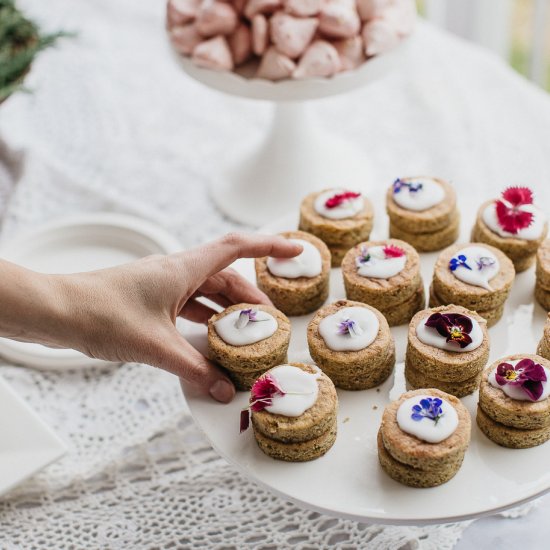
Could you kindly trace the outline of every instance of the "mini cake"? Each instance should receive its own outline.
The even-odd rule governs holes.
[[[342,270],[347,298],[371,305],[379,310],[386,318],[390,326],[408,323],[414,314],[425,307],[425,298],[424,287],[420,272],[420,264],[419,255],[413,247],[402,241],[395,239],[362,243],[349,250],[342,263]]]
[[[247,429],[251,418],[255,438],[260,449],[266,454],[276,459],[297,462],[313,460],[323,455],[331,448],[336,438],[338,401],[335,388],[330,379],[315,366],[298,363],[277,366],[260,377],[252,386],[249,407],[241,412],[241,432]]]
[[[393,338],[386,320],[378,310],[362,303],[342,300],[326,306],[319,310],[308,325],[307,334],[308,345],[311,357],[331,379],[337,387],[348,390],[361,390],[375,387],[387,379],[393,370],[395,363],[395,347]]]
[[[229,376],[239,391],[249,390],[254,381],[262,374],[275,365],[281,364],[287,360],[287,353],[290,340],[291,326],[287,317],[281,312],[269,305],[258,305],[242,303],[231,306],[219,313],[212,316],[208,323],[208,346],[210,359],[218,363],[227,370]]]
[[[420,389],[405,393],[397,400],[386,406],[378,434],[378,455],[382,469],[395,480],[403,484],[414,487],[434,487],[449,481],[459,470],[470,441],[471,425],[470,415],[468,411],[457,398],[436,389]]]
[[[499,199],[487,201],[481,205],[471,236],[472,241],[489,244],[499,249],[513,261],[516,272],[522,272],[533,264],[537,250],[546,236],[548,227],[545,214],[533,202],[533,193],[528,187],[509,187],[504,191]]]
[[[458,239],[460,215],[457,209],[455,191],[449,183],[441,179],[428,177],[412,177],[410,178],[398,178],[388,190],[386,200],[386,207],[390,222],[389,230],[390,237],[400,239],[409,243],[417,250],[423,252],[439,250],[450,245]]]
[[[535,297],[540,304],[546,311],[550,311],[550,239],[546,239],[540,246],[537,251],[536,258],[536,276]]]
[[[550,439],[550,386],[548,382],[550,378],[550,361],[537,355],[518,354],[506,357],[495,362],[483,372],[479,394],[479,401],[476,420],[480,429],[489,439],[502,446],[512,448],[526,448],[539,445]]]
[[[257,284],[260,289],[267,294],[276,307],[288,315],[301,315],[309,313],[319,308],[328,298],[331,260],[330,250],[318,237],[302,231],[283,232],[281,235],[303,246],[303,252],[294,258],[281,259],[266,257],[256,259],[255,264]]]
[[[368,240],[373,224],[373,208],[369,200],[359,193],[341,189],[331,189],[309,194],[302,202],[300,209],[300,216],[299,229],[313,234],[322,240],[330,248],[333,268],[340,265],[344,256],[351,247],[362,241]]]
[[[484,244],[473,243],[467,245],[461,244],[453,245],[442,251],[437,260],[435,265],[432,285],[430,291],[430,306],[439,306],[453,303],[475,311],[485,319],[490,327],[499,320],[502,314],[504,304],[509,294],[515,275],[515,271],[512,261],[501,251],[491,246]]]
[[[545,324],[544,329],[543,335],[539,343],[537,350],[537,354],[545,358],[546,359],[550,360],[550,313],[549,313]]]
[[[485,320],[477,314],[460,306],[451,305],[423,310],[414,316],[409,326],[407,347],[405,361],[405,375],[408,385],[413,388],[429,387],[438,389],[459,397],[472,393],[479,385],[481,373],[487,363],[489,355],[489,338]]]

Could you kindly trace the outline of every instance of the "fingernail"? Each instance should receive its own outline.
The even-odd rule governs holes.
[[[210,387],[209,394],[216,400],[223,403],[227,403],[231,401],[235,394],[235,390],[233,385],[226,380],[221,379],[218,380]]]

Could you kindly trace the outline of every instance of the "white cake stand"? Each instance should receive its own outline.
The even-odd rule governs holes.
[[[408,39],[392,51],[368,61],[357,70],[341,74],[329,79],[289,80],[275,83],[261,79],[249,78],[233,73],[219,72],[198,68],[188,58],[179,58],[186,73],[196,80],[218,91],[243,98],[275,102],[273,121],[261,143],[230,144],[226,149],[230,152],[230,159],[222,159],[211,185],[211,197],[222,212],[237,222],[258,226],[296,209],[303,196],[310,192],[328,187],[340,186],[365,191],[373,179],[368,162],[368,153],[336,135],[341,128],[323,128],[317,124],[307,105],[308,100],[324,98],[348,92],[378,80],[406,63],[407,56],[411,55],[411,39]]]

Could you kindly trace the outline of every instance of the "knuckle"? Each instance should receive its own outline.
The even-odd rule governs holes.
[[[241,234],[237,232],[230,232],[225,235],[222,238],[223,243],[227,245],[235,247],[239,247],[241,245],[243,238],[242,234]]]

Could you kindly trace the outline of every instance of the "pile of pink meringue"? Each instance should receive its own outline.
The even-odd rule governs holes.
[[[189,56],[197,66],[220,71],[231,71],[253,60],[256,62],[255,77],[276,81],[289,78],[298,79],[317,77],[330,77],[340,72],[355,69],[369,58],[389,50],[412,31],[416,17],[415,0],[167,0],[167,26],[173,47],[182,55]]]

